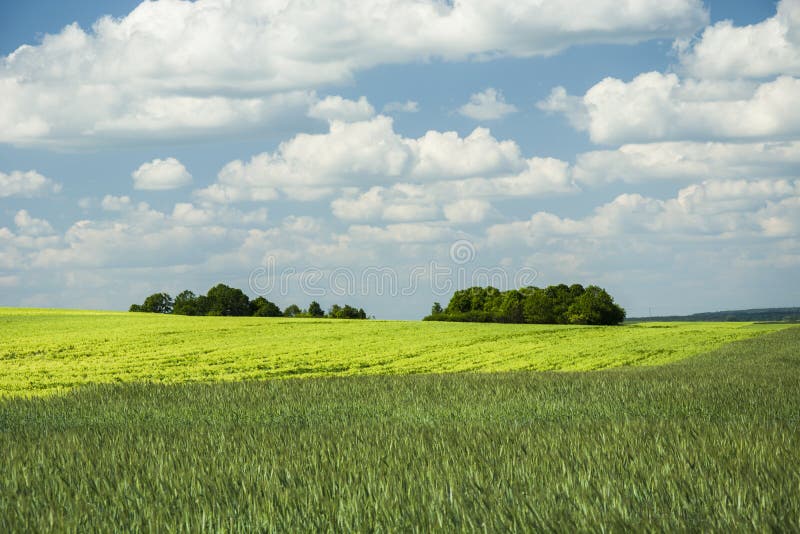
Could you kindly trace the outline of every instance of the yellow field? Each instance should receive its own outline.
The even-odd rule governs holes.
[[[50,393],[70,389],[83,384],[142,381],[171,382],[261,379],[301,376],[428,373],[472,371],[485,372],[517,370],[592,370],[620,366],[664,364],[714,349],[726,343],[780,329],[785,326],[742,323],[671,323],[600,327],[387,321],[361,321],[267,318],[194,317],[123,313],[0,308],[0,396]]]

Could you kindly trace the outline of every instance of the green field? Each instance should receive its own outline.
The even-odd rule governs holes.
[[[362,321],[220,317],[194,317],[104,312],[88,312],[0,308],[0,396],[53,393],[92,383],[230,381],[294,377],[461,372],[466,371],[492,372],[521,370],[558,371],[594,370],[622,366],[657,365],[679,360],[720,347],[726,343],[781,329],[786,325],[764,325],[745,323],[653,323],[615,327],[599,327],[384,321]]]
[[[800,531],[800,328],[779,325],[701,324],[640,325],[610,328],[448,323],[191,318],[105,313],[4,310],[0,316],[0,379],[6,396],[0,402],[0,532],[58,531],[81,532],[126,530],[151,532],[356,531]],[[237,380],[285,376],[283,380]],[[564,372],[539,372],[525,369],[560,369]]]

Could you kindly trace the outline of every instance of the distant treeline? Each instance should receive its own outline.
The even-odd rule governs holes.
[[[355,308],[348,305],[341,306],[334,304],[326,313],[317,301],[312,301],[307,309],[302,309],[294,303],[282,311],[279,306],[263,297],[251,300],[242,290],[219,284],[209,289],[206,295],[198,295],[188,290],[183,291],[173,299],[168,293],[156,293],[147,297],[142,305],[136,304],[131,305],[129,311],[196,316],[246,316],[269,317],[303,317],[349,319],[367,319],[367,313],[361,308]]]
[[[616,304],[611,296],[602,288],[592,285],[585,288],[579,284],[567,285],[561,284],[540,288],[531,286],[515,290],[501,291],[493,287],[475,287],[456,291],[445,309],[438,302],[433,305],[431,314],[423,320],[448,321],[553,324],[618,325],[625,319],[625,310]]]
[[[735,310],[709,312],[705,312],[682,316],[677,315],[667,316],[638,317],[628,319],[628,322],[673,322],[677,321],[686,322],[754,322],[765,321],[788,322],[796,322],[800,321],[800,308],[795,307],[793,308],[774,308]]]

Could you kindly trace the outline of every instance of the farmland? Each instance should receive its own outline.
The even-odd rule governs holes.
[[[168,316],[157,314],[0,309],[0,396],[39,395],[61,392],[86,384],[144,382],[172,383],[251,380],[275,378],[459,372],[538,371],[577,371],[641,365],[659,365],[718,348],[724,344],[786,327],[782,325],[766,325],[742,323],[645,324],[619,327],[602,327],[296,319]]]
[[[121,528],[148,531],[489,530],[629,531],[660,530],[799,530],[800,517],[800,328],[698,325],[702,329],[678,328],[556,329],[525,327],[550,338],[552,350],[574,355],[559,345],[600,347],[593,364],[605,369],[591,372],[538,372],[532,371],[323,377],[171,384],[89,384],[62,395],[10,397],[0,401],[0,531],[107,531]],[[45,346],[21,336],[26,351],[44,351],[61,336],[67,359],[104,344],[81,343],[78,329],[68,338],[70,321],[104,325],[97,337],[131,351],[139,344],[144,358],[180,339],[189,347],[188,331],[163,338],[123,333],[110,327],[117,321],[132,321],[180,332],[172,321],[107,314],[67,316]],[[405,351],[419,351],[434,333],[463,340],[472,327],[475,338],[507,350],[515,342],[534,343],[514,327],[442,324],[418,337],[409,335],[418,324],[363,322],[376,329],[390,327],[386,345],[406,333]],[[703,334],[713,345],[743,337],[702,355],[658,352],[657,338],[679,338],[674,346],[699,348]],[[353,332],[341,331],[340,345],[325,323],[295,322],[291,328],[321,329],[318,338],[338,350]],[[633,360],[631,350],[613,349],[605,337],[624,334],[634,346],[653,351],[649,359]],[[518,357],[502,361],[499,348],[474,369],[519,368]],[[365,331],[364,355],[381,345]],[[242,339],[227,340],[234,354],[245,354]],[[52,314],[36,312],[33,319],[58,322]],[[421,356],[415,367],[398,367],[406,371],[424,370]],[[197,346],[224,335],[224,326]],[[8,348],[8,319],[4,328],[3,351]],[[444,361],[439,354],[427,369],[433,370]],[[209,345],[224,354],[224,340]],[[0,360],[4,369],[19,358]],[[577,364],[565,358],[567,369]]]

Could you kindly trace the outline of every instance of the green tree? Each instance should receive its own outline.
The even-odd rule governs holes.
[[[173,314],[194,316],[195,315],[201,315],[199,308],[198,298],[191,290],[185,290],[176,296],[173,305]]]
[[[447,314],[464,313],[468,312],[472,310],[472,297],[469,290],[457,290],[454,294],[447,306],[446,311]]]
[[[263,297],[258,297],[250,303],[250,307],[253,316],[262,317],[278,317],[283,315],[279,307],[275,304]]]
[[[425,320],[554,324],[600,324],[605,325],[618,324],[624,320],[625,311],[617,305],[606,291],[596,286],[584,287],[580,284],[557,284],[542,289],[532,286],[526,287],[516,290],[501,291],[492,287],[483,288],[473,287],[456,291],[444,311],[438,303],[434,303],[431,314]]]
[[[616,304],[611,296],[602,288],[595,286],[588,286],[584,292],[569,306],[568,314],[569,322],[573,324],[602,325],[616,325],[621,323],[625,317],[625,310]]]
[[[146,298],[141,308],[143,312],[168,314],[172,312],[173,306],[173,301],[169,294],[165,293],[155,293]]]
[[[495,313],[499,321],[513,323],[524,323],[524,304],[525,300],[523,294],[517,290],[510,290],[503,293],[502,299],[499,308]]]
[[[283,315],[287,317],[297,317],[303,313],[299,306],[295,304],[291,304],[284,309]]]
[[[206,295],[207,301],[207,315],[238,316],[246,316],[251,314],[249,298],[239,289],[232,288],[224,284],[218,284],[209,290]]]
[[[324,317],[325,313],[320,305],[317,301],[312,301],[308,309],[308,314],[312,317]]]
[[[537,289],[525,297],[523,305],[523,315],[525,323],[540,324],[554,324],[556,321],[556,316],[554,310],[554,304],[552,299],[548,292],[542,289]]]

